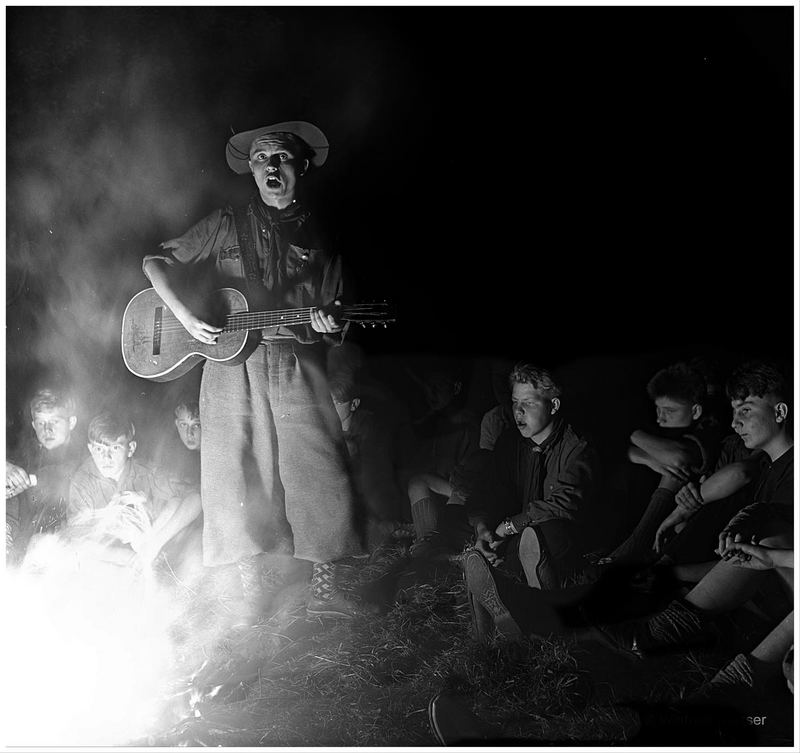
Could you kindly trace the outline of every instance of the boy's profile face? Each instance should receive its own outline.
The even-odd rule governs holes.
[[[549,425],[560,406],[559,398],[549,398],[540,390],[528,383],[514,383],[512,389],[512,407],[515,423],[521,435],[527,439],[533,438],[535,440]]]
[[[742,400],[732,400],[731,404],[733,413],[732,428],[742,439],[745,446],[749,449],[762,449],[773,439],[780,434],[785,421],[787,408],[786,404],[769,395],[761,397],[750,395]]]
[[[31,424],[34,430],[37,440],[42,447],[49,451],[64,445],[69,441],[71,432],[75,427],[77,420],[76,416],[72,416],[63,408],[56,408],[52,409],[46,409],[34,412]]]
[[[191,451],[196,451],[200,449],[201,439],[201,425],[199,416],[192,416],[187,410],[181,409],[177,412],[175,420],[175,425],[182,443]]]
[[[332,396],[333,403],[343,429],[345,429],[349,418],[350,418],[357,409],[360,403],[360,398],[355,398],[343,402],[339,402],[334,398]]]
[[[109,479],[119,480],[124,469],[127,461],[135,452],[136,444],[134,440],[129,440],[122,435],[112,441],[106,440],[90,441],[87,446],[94,463],[101,475]]]
[[[685,428],[691,426],[692,422],[699,417],[699,406],[674,398],[667,396],[656,397],[654,401],[656,412],[656,421],[659,427],[666,428]]]

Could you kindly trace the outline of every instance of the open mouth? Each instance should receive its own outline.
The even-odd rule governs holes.
[[[267,187],[273,189],[277,189],[281,187],[282,183],[278,178],[274,177],[268,177],[266,180]]]

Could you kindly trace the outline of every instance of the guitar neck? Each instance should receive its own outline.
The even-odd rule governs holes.
[[[223,331],[231,332],[263,329],[267,327],[300,325],[310,323],[312,307],[271,311],[251,312],[247,311],[229,314],[226,318]],[[391,321],[386,312],[385,304],[356,304],[348,306],[344,306],[337,310],[337,317],[342,320],[359,323],[373,323]]]
[[[286,326],[307,324],[311,322],[311,307],[273,311],[230,313],[226,318],[223,331],[228,332],[254,330],[277,326]]]

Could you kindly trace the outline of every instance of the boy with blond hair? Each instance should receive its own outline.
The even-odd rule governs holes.
[[[81,461],[83,452],[79,443],[71,439],[77,423],[77,411],[75,398],[63,389],[47,387],[36,391],[28,402],[33,433],[14,454],[14,459],[6,461],[6,523],[7,557],[12,563],[21,559],[33,535],[57,531],[65,523],[69,478]]]

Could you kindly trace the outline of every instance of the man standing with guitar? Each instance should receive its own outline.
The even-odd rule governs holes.
[[[207,360],[201,382],[201,492],[204,517],[203,546],[206,567],[237,563],[246,600],[242,624],[253,624],[265,610],[267,601],[282,585],[279,571],[262,569],[259,558],[263,553],[292,556],[313,563],[307,610],[312,614],[343,618],[358,617],[365,609],[337,587],[335,561],[362,551],[355,521],[355,507],[338,420],[326,384],[324,346],[340,344],[345,333],[340,321],[320,308],[339,300],[344,293],[341,259],[320,241],[313,217],[301,199],[304,176],[326,162],[329,146],[325,135],[311,123],[294,120],[235,134],[226,145],[227,164],[239,174],[251,173],[257,188],[246,205],[217,210],[179,237],[161,244],[162,254],[145,256],[143,268],[155,289],[192,338],[205,345],[214,344],[222,330],[220,312],[214,312],[193,294],[196,280],[240,289],[252,304],[263,303],[272,311],[310,307],[310,324],[268,326],[258,332],[257,346],[243,362],[234,365]]]

